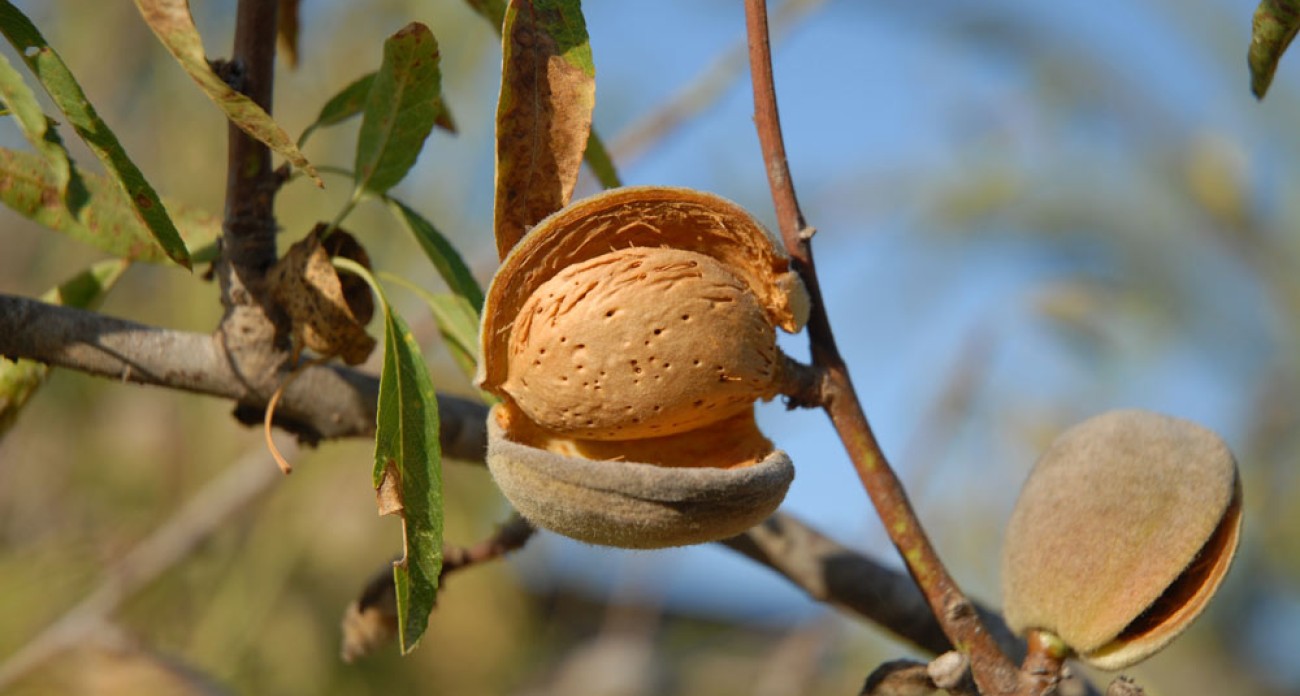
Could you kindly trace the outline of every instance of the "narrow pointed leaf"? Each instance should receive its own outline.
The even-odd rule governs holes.
[[[310,135],[319,128],[331,126],[345,121],[362,113],[372,84],[377,73],[371,72],[355,80],[334,96],[324,105],[316,120],[304,130],[298,141],[299,147],[302,147]],[[445,102],[439,96],[438,103],[438,113],[434,125],[450,133],[456,133],[456,123]]]
[[[396,276],[382,274],[385,280],[399,284],[421,297],[429,307],[446,346],[457,364],[471,380],[477,372],[480,314],[464,297],[448,293],[431,293],[415,284]],[[496,398],[488,392],[480,391],[486,403],[495,403]]]
[[[584,155],[585,160],[601,186],[608,189],[622,186],[621,179],[613,162],[602,140],[593,128],[590,135]]]
[[[472,9],[486,20],[494,29],[498,36],[501,35],[506,11],[506,0],[466,0],[466,2]]]
[[[304,130],[298,141],[299,147],[303,146],[311,134],[319,128],[331,126],[347,120],[361,113],[376,75],[374,71],[355,80],[329,99],[322,108],[315,121]]]
[[[587,144],[595,95],[594,68],[579,0],[512,0],[507,7],[503,30],[503,74],[497,114],[496,182],[494,226],[498,252],[503,259],[528,228],[568,203],[574,189]]]
[[[454,294],[464,298],[475,313],[481,312],[484,300],[484,293],[474,276],[456,249],[428,220],[398,200],[389,199],[389,208],[402,222],[415,238],[437,270],[444,281]]]
[[[0,148],[0,201],[20,214],[46,227],[61,232],[119,258],[154,263],[167,261],[169,257],[137,215],[130,201],[116,184],[106,177],[89,173],[77,174],[86,189],[85,201],[75,214],[58,202],[58,182],[42,158],[35,154]],[[221,219],[205,211],[172,201],[165,201],[165,206],[185,243],[195,250],[189,255],[192,260],[200,263],[214,260],[216,255],[215,242],[221,231]]]
[[[11,362],[0,358],[0,439],[11,428],[21,411],[43,384],[50,370],[49,365],[24,359]],[[120,260],[111,260],[98,263],[41,296],[42,301],[53,304],[89,309],[97,307],[107,293],[120,277],[130,263]]]
[[[436,396],[417,344],[402,318],[386,306],[384,362],[381,378],[376,443],[376,468],[380,476],[377,487],[381,484],[385,465],[395,463],[399,472],[405,549],[404,557],[395,564],[400,643],[403,654],[411,651],[425,631],[429,616],[434,606],[442,558],[442,510],[439,432]]]
[[[603,144],[593,125],[584,158],[603,187],[608,188],[615,188],[622,185],[613,162]],[[505,0],[466,0],[467,4],[490,24],[498,36],[502,34],[506,4]]]
[[[444,341],[453,358],[465,374],[472,379],[476,373],[478,361],[478,333],[481,315],[462,297],[448,293],[426,294],[426,300]]]
[[[60,57],[48,44],[33,24],[7,0],[0,0],[0,29],[38,79],[74,129],[105,167],[111,177],[124,191],[136,214],[171,259],[188,268],[191,262],[185,245],[156,192],[136,165],[132,162],[111,130],[101,119]]]
[[[1248,59],[1251,76],[1251,89],[1256,98],[1262,99],[1270,86],[1280,59],[1300,29],[1300,0],[1263,0],[1258,6],[1254,15]]]
[[[192,19],[188,0],[136,0],[136,4],[146,22],[165,47],[201,89],[226,115],[229,120],[246,133],[269,147],[309,175],[317,185],[323,187],[323,183],[315,169],[290,137],[268,113],[245,95],[230,86],[212,69],[205,56],[201,37]]]
[[[345,259],[336,261],[336,266],[364,277],[379,296],[384,314],[384,358],[380,376],[373,481],[383,513],[395,512],[403,517],[404,558],[394,563],[399,636],[402,653],[410,652],[423,634],[435,602],[442,561],[443,515],[439,429],[436,395],[421,352],[404,320],[394,311],[372,276],[359,265]]]
[[[414,164],[441,110],[441,80],[438,45],[431,31],[421,23],[411,23],[385,41],[383,61],[367,96],[358,143],[354,169],[357,189],[381,195],[402,180]]]

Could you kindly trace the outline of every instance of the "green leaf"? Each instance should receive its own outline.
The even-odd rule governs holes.
[[[439,52],[437,42],[428,28],[421,23],[411,23],[385,41],[383,61],[366,98],[362,125],[359,134],[354,168],[357,191],[382,194],[403,179],[414,164],[441,110]]]
[[[0,148],[0,201],[23,216],[51,229],[61,232],[119,258],[155,263],[166,261],[169,257],[137,215],[130,201],[116,184],[106,177],[93,174],[76,174],[85,187],[85,203],[74,213],[58,202],[59,183],[43,158],[35,154]],[[221,218],[199,209],[172,201],[163,202],[178,227],[180,236],[192,247],[200,246],[190,254],[192,260],[200,263],[214,260],[216,256],[215,241],[221,230]]]
[[[605,189],[616,188],[622,186],[621,179],[613,162],[600,137],[593,128],[588,140],[584,158],[599,182]]]
[[[1281,57],[1300,29],[1300,0],[1263,0],[1257,7],[1252,24],[1252,33],[1248,59],[1251,76],[1251,89],[1256,98],[1263,99],[1270,85]]]
[[[12,426],[23,408],[45,381],[50,369],[48,365],[34,361],[23,359],[12,362],[0,359],[0,437],[4,436]],[[101,261],[40,297],[47,303],[87,309],[96,308],[128,266],[128,262],[120,260]]]
[[[506,11],[506,4],[505,0],[466,0],[466,3],[477,13],[492,25],[496,33],[500,36],[504,22],[504,18]]]
[[[1251,66],[1251,89],[1257,99],[1263,99],[1273,80],[1273,74],[1278,70],[1278,62],[1300,28],[1300,0],[1264,0],[1255,11],[1255,19],[1251,23],[1251,50],[1248,54],[1248,61]]]
[[[49,170],[58,188],[58,200],[66,200],[69,187],[73,174],[71,160],[56,130],[23,78],[6,58],[0,55],[0,96],[9,107],[25,137],[45,159]],[[78,205],[83,201],[75,201]]]
[[[173,222],[168,216],[157,193],[130,159],[111,130],[99,117],[77,82],[59,56],[48,44],[33,24],[7,0],[0,0],[0,30],[19,53],[78,134],[101,161],[115,182],[122,187],[135,212],[170,258],[189,269],[191,263],[187,249]]]
[[[302,147],[310,135],[318,128],[332,126],[347,120],[361,113],[364,107],[377,73],[371,72],[355,80],[334,96],[330,98],[322,108],[315,121],[306,128],[298,140],[299,147]]]
[[[453,245],[426,219],[400,201],[389,199],[390,210],[400,219],[415,238],[452,292],[456,295],[464,298],[477,315],[482,309],[484,301],[484,293],[471,271]]]
[[[579,0],[512,0],[507,7],[503,31],[503,69],[497,116],[494,229],[499,256],[503,259],[527,230],[543,218],[569,203],[588,142],[595,96],[594,67]]]
[[[444,341],[457,364],[467,376],[473,379],[477,370],[478,358],[478,333],[481,315],[463,297],[447,293],[426,294],[426,300]]]
[[[384,316],[384,357],[380,375],[373,482],[382,514],[399,513],[403,519],[404,555],[394,566],[400,644],[403,654],[412,651],[425,630],[435,602],[442,563],[443,515],[439,429],[436,395],[418,345],[403,319],[393,310],[376,281],[362,266],[346,259],[335,259],[336,266],[365,278],[380,299]]]
[[[481,314],[464,297],[448,293],[431,293],[411,282],[393,275],[381,273],[385,280],[399,284],[421,297],[428,305],[446,345],[456,363],[471,380],[475,377],[479,356],[478,334]],[[480,392],[486,402],[494,403],[497,398],[487,392]]]
[[[226,115],[229,120],[251,137],[263,143],[309,175],[317,185],[323,187],[323,183],[315,169],[284,130],[263,108],[225,82],[212,68],[206,59],[201,38],[190,12],[188,0],[136,0],[136,4],[146,22],[166,48],[201,89]]]
[[[372,85],[377,73],[371,72],[354,81],[329,100],[323,107],[316,120],[305,129],[298,142],[299,147],[302,147],[310,135],[318,128],[335,125],[362,113]],[[434,125],[452,133],[456,133],[456,125],[448,107],[439,96],[438,114]]]

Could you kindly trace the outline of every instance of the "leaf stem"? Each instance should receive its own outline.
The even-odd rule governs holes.
[[[329,235],[339,227],[344,219],[353,211],[360,201],[366,190],[361,185],[355,187],[351,196],[340,211],[319,236],[322,240],[327,239]]]
[[[970,656],[973,676],[985,694],[1015,694],[1018,688],[1018,670],[997,646],[981,622],[974,607],[949,574],[933,548],[900,483],[877,442],[854,389],[846,365],[835,342],[815,270],[810,242],[814,231],[807,225],[797,200],[784,147],[776,100],[765,0],[745,0],[745,6],[756,123],[779,227],[795,268],[809,291],[812,307],[808,328],[813,365],[826,374],[820,404],[829,416],[885,528],[947,637],[958,650]]]

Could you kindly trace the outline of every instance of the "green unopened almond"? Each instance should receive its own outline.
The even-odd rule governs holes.
[[[1158,651],[1185,629],[1205,607],[1227,573],[1238,542],[1241,519],[1241,491],[1235,459],[1217,434],[1188,421],[1139,410],[1120,410],[1094,417],[1060,435],[1037,462],[1020,496],[1008,528],[1003,557],[1003,590],[1007,623],[1018,632],[1040,631],[1056,636],[1084,661],[1105,669],[1122,669]]]

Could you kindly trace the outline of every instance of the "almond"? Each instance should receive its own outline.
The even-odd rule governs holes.
[[[1008,528],[1003,558],[1003,590],[1007,623],[1017,632],[1040,631],[1059,637],[1081,659],[1103,669],[1122,669],[1158,651],[1186,628],[1205,607],[1228,571],[1239,539],[1242,512],[1240,483],[1234,458],[1218,436],[1195,423],[1145,411],[1123,410],[1102,414],[1072,428],[1057,438],[1036,464],[1020,496]]]
[[[521,513],[536,525],[588,542],[640,549],[694,543],[732,536],[770,514],[782,500],[794,473],[788,459],[756,428],[753,403],[776,395],[785,359],[775,344],[775,328],[797,332],[807,317],[808,299],[780,244],[742,208],[714,195],[680,188],[638,187],[614,190],[576,202],[541,221],[509,252],[486,295],[477,383],[503,400],[490,415],[488,465],[501,489]]]
[[[774,332],[757,300],[744,283],[713,258],[689,251],[635,247],[606,254],[564,269],[533,292],[513,324],[508,379],[502,387],[534,422],[556,433],[597,440],[624,440],[680,433],[714,423],[750,409],[756,399],[773,397],[779,364]]]

